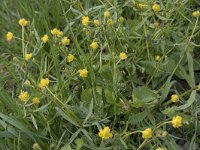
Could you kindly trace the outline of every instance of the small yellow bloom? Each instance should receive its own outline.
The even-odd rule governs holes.
[[[178,102],[179,98],[180,97],[176,94],[172,94],[174,95],[171,95],[171,101],[175,103],[176,102]]]
[[[159,12],[160,10],[160,5],[159,4],[155,4],[152,6],[152,10],[155,12]]]
[[[82,24],[85,26],[87,26],[89,22],[89,17],[87,16],[83,16],[82,19]]]
[[[25,80],[24,85],[28,86],[32,85],[31,84],[29,80]]]
[[[164,148],[159,147],[155,150],[164,150]]]
[[[28,92],[24,91],[22,91],[18,97],[21,101],[26,102],[29,98],[30,97]]]
[[[38,97],[34,97],[32,100],[32,103],[35,104],[39,104],[40,103],[40,99]]]
[[[88,76],[88,72],[87,69],[80,69],[79,72],[80,76],[83,77],[87,77]]]
[[[49,79],[47,78],[42,78],[40,81],[39,86],[38,84],[39,88],[41,88],[42,89],[49,85]]]
[[[32,147],[33,149],[34,150],[39,150],[40,148],[39,144],[38,143],[34,143]]]
[[[110,12],[109,11],[105,11],[104,14],[105,17],[109,17],[110,16]]]
[[[68,54],[67,59],[68,62],[70,62],[74,61],[75,57],[74,55],[70,54]]]
[[[108,139],[113,137],[113,135],[114,134],[110,133],[110,128],[108,127],[104,127],[104,129],[100,129],[98,134],[99,136],[100,137],[104,140]]]
[[[11,41],[13,38],[13,33],[11,32],[7,32],[6,36],[7,40],[7,41]]]
[[[61,36],[63,35],[63,32],[56,28],[55,27],[52,31],[51,29],[51,33],[52,35]]]
[[[142,132],[142,136],[144,139],[148,139],[152,137],[153,136],[153,132],[151,128],[148,128],[143,131]]]
[[[25,56],[25,60],[28,61],[32,58],[32,53],[27,54]]]
[[[70,44],[70,39],[68,37],[64,37],[61,41],[64,46],[65,44],[65,46]]]
[[[175,118],[174,116],[172,120],[171,123],[172,121],[172,125],[174,128],[178,128],[182,126],[182,117],[180,116],[175,116]]]
[[[200,11],[194,11],[192,14],[193,17],[197,17],[200,16]]]
[[[126,53],[122,52],[121,51],[120,55],[119,55],[121,60],[125,60],[127,57]]]
[[[95,26],[99,26],[100,24],[99,20],[94,20],[93,22]]]
[[[45,34],[41,39],[43,43],[49,42],[47,41],[49,40],[48,35]]]
[[[160,57],[161,56],[157,55],[156,54],[155,59],[158,63],[160,61]]]
[[[19,25],[23,26],[27,26],[30,22],[23,18],[21,19],[20,19],[18,23],[19,23]]]
[[[98,48],[99,46],[97,42],[92,42],[90,45],[90,47],[94,50]]]
[[[107,22],[107,24],[111,26],[114,25],[114,21],[112,19],[108,19]]]

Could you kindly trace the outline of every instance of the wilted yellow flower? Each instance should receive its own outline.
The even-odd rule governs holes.
[[[93,22],[95,26],[99,26],[100,24],[99,20],[94,20]]]
[[[107,24],[111,26],[114,25],[114,21],[112,19],[108,19],[107,22]]]
[[[82,24],[85,26],[87,26],[89,22],[89,17],[87,16],[83,16],[82,19]]]
[[[24,85],[28,86],[32,85],[31,84],[29,80],[25,80]]]
[[[161,56],[157,55],[156,54],[155,59],[157,62],[160,61],[160,57]]]
[[[27,26],[30,22],[23,18],[21,19],[20,19],[18,23],[19,23],[19,25],[23,26]]]
[[[122,52],[121,51],[120,55],[119,55],[121,60],[125,60],[127,57],[126,53]]]
[[[179,100],[179,96],[177,94],[173,94],[172,96],[171,94],[171,101],[175,103],[176,102]]]
[[[13,33],[11,32],[7,32],[6,36],[7,40],[7,41],[11,41],[13,38]]]
[[[41,88],[42,89],[49,85],[49,79],[47,78],[42,78],[40,81],[39,86],[38,84],[39,88]]]
[[[22,91],[18,97],[21,101],[26,102],[29,98],[30,97],[28,92],[24,91]]]
[[[56,28],[55,27],[52,31],[51,29],[51,34],[53,35],[62,36],[63,34],[63,32]]]
[[[39,104],[40,103],[40,99],[38,97],[34,97],[32,100],[32,103],[35,104]]]
[[[91,48],[95,50],[95,48],[96,50],[99,46],[97,42],[92,42],[90,45]]]
[[[45,34],[41,39],[43,43],[45,43],[49,40],[48,35]]]
[[[182,117],[180,116],[175,116],[174,118],[173,116],[172,122],[171,120],[172,125],[174,128],[178,128],[182,126]]]
[[[70,39],[68,37],[64,37],[61,41],[64,46],[65,44],[65,46],[70,44]]]
[[[68,54],[67,59],[68,62],[70,62],[74,61],[75,57],[74,55],[70,54]]]
[[[79,73],[81,77],[87,77],[88,73],[87,69],[81,69],[80,68]]]
[[[40,148],[39,144],[38,143],[34,143],[32,147],[33,149],[34,150],[39,150]]]
[[[109,11],[105,11],[104,14],[105,17],[109,17],[110,16],[110,12]]]
[[[113,135],[110,131],[110,128],[108,127],[104,127],[104,129],[100,129],[98,133],[99,137],[100,137],[104,140],[108,139],[113,137]]]
[[[25,54],[25,60],[28,61],[32,58],[32,53],[28,53],[30,54]]]
[[[200,11],[194,11],[192,14],[192,16],[196,17],[200,16]]]
[[[142,132],[142,136],[144,139],[148,139],[152,137],[153,136],[153,132],[151,128],[148,128],[143,131]]]
[[[152,10],[155,12],[159,12],[160,10],[160,5],[159,4],[155,4],[152,6]]]

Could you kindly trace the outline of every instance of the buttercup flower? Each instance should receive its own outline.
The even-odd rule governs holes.
[[[51,29],[51,34],[53,35],[62,36],[63,34],[63,32],[56,28],[55,27],[52,31]]]
[[[21,101],[26,102],[29,98],[30,97],[28,92],[24,91],[22,91],[18,97]]]
[[[99,20],[94,20],[93,22],[95,26],[99,26],[100,24]]]
[[[148,128],[143,131],[142,132],[142,136],[144,139],[148,139],[152,137],[153,136],[153,132],[151,128]]]
[[[74,55],[70,54],[67,56],[67,61],[70,62],[74,61],[75,57]]]
[[[126,53],[122,52],[121,51],[120,55],[119,55],[121,60],[125,60],[127,57]]]
[[[27,54],[25,56],[25,60],[28,61],[32,58],[32,53]]]
[[[192,16],[196,17],[200,16],[200,11],[194,11],[192,14]]]
[[[105,11],[104,14],[105,17],[109,17],[110,16],[110,12],[109,11]]]
[[[40,81],[39,86],[38,84],[39,88],[41,88],[42,89],[49,85],[49,79],[47,78],[42,78]]]
[[[172,94],[174,95],[171,95],[171,101],[175,103],[176,102],[178,102],[179,98],[180,97],[176,94]]]
[[[40,103],[40,99],[38,97],[34,97],[32,100],[32,103],[35,104],[39,104]]]
[[[41,39],[43,43],[49,42],[47,41],[49,40],[48,35],[45,34]]]
[[[159,4],[155,4],[152,6],[152,10],[155,12],[159,12],[160,10],[160,5]]]
[[[172,125],[174,128],[178,128],[182,126],[182,117],[180,116],[175,116],[174,118],[173,116],[172,122],[171,120]]]
[[[23,26],[23,27],[28,25],[30,22],[23,18],[21,19],[20,19],[18,23],[19,23],[19,25]]]
[[[95,50],[96,49],[99,47],[97,42],[92,42],[90,45],[91,48]]]
[[[65,46],[70,44],[70,39],[68,37],[64,37],[61,41],[64,46],[65,44]]]
[[[13,33],[11,32],[7,32],[6,36],[7,40],[7,41],[11,41],[13,38]]]
[[[104,140],[108,139],[113,137],[113,135],[114,134],[110,133],[110,128],[108,127],[104,127],[104,129],[100,129],[98,134],[99,136],[100,137]]]
[[[87,16],[83,16],[82,19],[82,24],[85,26],[87,26],[89,22],[89,17]]]
[[[87,77],[88,73],[87,69],[81,69],[80,68],[79,73],[81,77]]]
[[[114,21],[112,19],[108,19],[107,22],[108,25],[112,26],[114,23]]]

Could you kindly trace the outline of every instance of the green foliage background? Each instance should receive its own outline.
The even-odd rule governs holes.
[[[200,80],[199,76],[200,66],[199,56],[200,38],[200,30],[199,18],[191,16],[193,11],[199,10],[200,2],[196,0],[139,1],[123,0],[83,0],[1,0],[0,11],[0,86],[0,149],[30,149],[34,143],[38,143],[42,149],[60,149],[64,150],[77,149],[106,149],[137,149],[143,141],[141,133],[134,134],[125,138],[123,137],[133,131],[149,128],[154,129],[155,136],[140,149],[155,149],[159,147],[165,147],[171,150],[176,150],[183,146],[190,150],[198,149],[200,141],[199,137],[200,133],[199,118],[200,105],[197,87]],[[18,23],[19,18],[25,18],[30,21],[30,25],[25,29],[25,49],[29,52],[33,52],[33,59],[28,62],[24,61],[22,54],[21,28]],[[18,96],[21,90],[27,90],[32,96],[39,96],[42,102],[38,105],[32,105],[31,102],[24,105],[19,101]],[[56,27],[61,29],[65,35],[69,37],[71,41],[70,46],[66,47],[59,44],[59,38],[56,42],[49,31]],[[176,115],[183,116],[183,124],[181,128],[175,129],[169,124],[157,128],[159,124],[169,120]],[[109,125],[114,138],[104,141],[98,136],[98,130]],[[51,80],[48,89],[41,91],[36,87],[41,77],[47,77]],[[103,15],[104,10],[109,10],[115,23],[113,26],[108,26]],[[87,68],[89,72],[87,79],[79,77],[78,69]],[[166,103],[175,92],[180,96],[180,101],[176,103]],[[90,24],[85,28],[81,23],[81,18],[85,15],[90,16]],[[151,6],[156,2],[161,5],[161,11],[157,13],[152,12]],[[12,41],[7,43],[5,34],[10,30],[16,38]],[[47,33],[50,39],[48,44],[42,45],[40,38]],[[68,63],[65,56],[70,53],[74,54],[76,58],[74,62]],[[98,41],[100,48],[93,51],[89,46],[93,41]],[[128,57],[125,61],[120,61],[119,52],[126,52]],[[98,27],[94,26],[92,21],[97,18],[102,24]],[[25,80],[30,80],[32,87],[28,87],[24,85]],[[139,2],[147,5],[142,10],[138,6]],[[156,55],[160,55],[160,61],[155,60]],[[125,18],[123,22],[117,21],[121,17]],[[164,131],[168,132],[167,136],[162,135]]]

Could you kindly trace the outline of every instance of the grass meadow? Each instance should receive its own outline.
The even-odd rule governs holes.
[[[196,150],[200,149],[200,34],[200,0],[195,0],[0,0],[0,150],[126,150]]]

